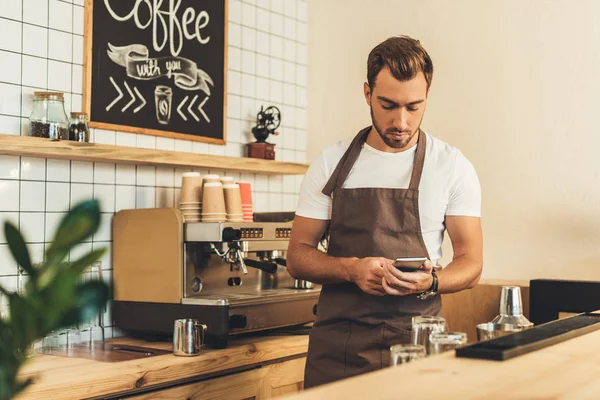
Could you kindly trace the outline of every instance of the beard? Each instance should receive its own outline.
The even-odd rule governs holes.
[[[380,137],[386,145],[391,148],[398,149],[402,149],[406,147],[410,142],[418,131],[418,128],[412,132],[407,130],[403,131],[399,131],[398,129],[392,127],[385,130],[378,124],[374,116],[372,106],[370,110],[372,121],[372,123]],[[393,134],[405,134],[408,133],[409,137],[404,140],[398,140],[391,136]]]

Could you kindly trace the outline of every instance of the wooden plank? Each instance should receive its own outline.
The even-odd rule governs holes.
[[[308,345],[308,336],[291,335],[274,337],[251,337],[243,339],[233,339],[227,349],[206,349],[197,357],[177,357],[171,354],[114,363],[106,363],[88,360],[74,362],[73,358],[37,355],[26,365],[20,377],[34,376],[36,380],[17,400],[36,399],[50,400],[55,399],[81,399],[106,396],[112,394],[133,393],[155,387],[175,384],[192,378],[197,379],[219,375],[244,368],[249,368],[291,357],[305,357]],[[124,338],[111,340],[110,343],[121,343],[143,347],[151,347],[170,349],[171,343],[154,343]]]
[[[308,168],[308,164],[292,163],[241,157],[232,157],[138,148],[67,141],[52,141],[42,138],[4,134],[0,134],[0,155],[11,155],[99,162],[177,167],[203,168],[220,170],[250,172],[254,173],[276,175],[303,175]]]

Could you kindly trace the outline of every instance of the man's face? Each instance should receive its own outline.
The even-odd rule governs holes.
[[[404,149],[408,144],[412,144],[417,140],[415,136],[418,131],[425,109],[428,90],[424,75],[421,71],[412,79],[408,81],[400,81],[393,77],[388,68],[383,68],[378,75],[373,88],[370,88],[366,82],[364,88],[366,100],[370,107],[373,125],[384,143],[392,149]]]

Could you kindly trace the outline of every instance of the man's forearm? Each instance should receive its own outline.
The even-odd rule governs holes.
[[[437,272],[438,278],[438,289],[439,293],[451,293],[474,287],[478,282],[481,275],[482,267],[482,262],[466,255],[456,258],[442,270]]]
[[[351,281],[351,268],[356,258],[348,258],[332,257],[317,249],[305,244],[296,244],[288,251],[287,258],[287,264],[290,275],[296,279],[307,280],[319,284],[326,284],[339,283]]]

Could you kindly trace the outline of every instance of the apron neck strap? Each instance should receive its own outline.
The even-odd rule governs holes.
[[[352,168],[361,151],[363,143],[365,142],[371,127],[366,127],[357,134],[340,160],[330,178],[321,192],[329,197],[337,187],[343,187],[343,184]]]
[[[335,189],[343,187],[345,181],[362,150],[362,146],[365,142],[371,127],[366,127],[357,134],[344,154],[338,163],[330,178],[324,187],[322,193],[330,197]],[[426,136],[419,128],[417,147],[414,160],[413,167],[409,189],[417,190],[419,186],[423,170],[426,148]]]
[[[413,169],[409,186],[409,189],[417,190],[419,186],[423,170],[426,151],[426,135],[420,128],[418,134],[419,135],[417,145],[413,166]]]

